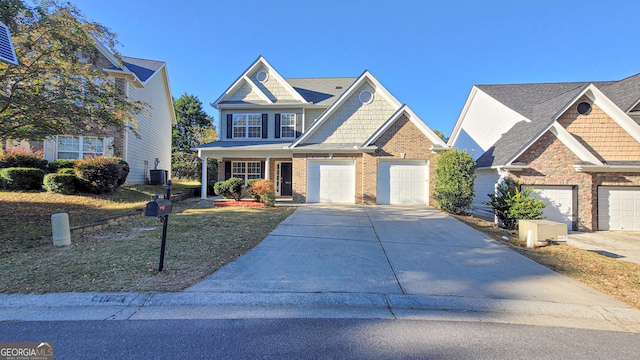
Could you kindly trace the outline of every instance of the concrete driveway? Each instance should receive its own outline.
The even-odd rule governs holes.
[[[640,264],[640,232],[597,231],[592,233],[580,232],[570,232],[567,243],[572,246],[582,249],[598,253],[604,256]]]
[[[514,252],[497,242],[433,208],[392,206],[363,206],[311,205],[301,207],[281,224],[261,243],[248,253],[186,290],[185,294],[202,292],[221,294],[234,294],[257,306],[279,299],[294,306],[302,299],[324,299],[325,304],[364,306],[382,299],[395,317],[424,318],[425,310],[466,311],[490,313],[499,318],[509,313],[508,322],[545,323],[545,319],[571,318],[574,325],[586,319],[625,323],[626,329],[640,329],[640,312],[612,298],[546,268]]]

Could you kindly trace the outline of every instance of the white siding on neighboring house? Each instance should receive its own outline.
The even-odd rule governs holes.
[[[359,88],[320,126],[304,143],[363,143],[373,134],[394,114],[397,109],[391,104],[368,83],[365,83]],[[373,101],[368,104],[361,103],[359,99],[359,95],[362,90],[369,90],[373,95]]]
[[[494,215],[491,209],[492,208],[482,203],[490,200],[488,194],[494,194],[496,185],[498,183],[500,176],[497,170],[490,169],[488,170],[476,170],[476,178],[474,182],[474,199],[472,205],[472,213],[476,216],[483,219],[493,221],[494,219]]]
[[[521,115],[507,107],[480,90],[477,89],[466,112],[467,113],[460,115],[464,117],[461,127],[453,143],[453,147],[461,150],[466,150],[476,160],[486,151],[494,145],[501,136],[514,126],[518,122],[526,119]],[[499,132],[495,129],[501,129]]]
[[[170,111],[167,109],[173,106],[165,94],[165,77],[160,70],[150,78],[143,88],[130,87],[129,94],[131,99],[143,101],[151,106],[136,117],[139,128],[140,140],[131,132],[126,138],[126,159],[131,169],[126,182],[139,183],[144,182],[149,173],[145,174],[145,161],[148,161],[148,169],[153,170],[156,157],[160,162],[157,168],[171,172],[171,138],[172,128]]]

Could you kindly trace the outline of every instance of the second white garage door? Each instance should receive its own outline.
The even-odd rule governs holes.
[[[575,221],[576,200],[572,186],[553,186],[533,185],[534,191],[538,194],[538,198],[549,203],[543,210],[544,217],[548,220],[566,223],[568,227],[568,230],[574,230],[573,225]]]
[[[640,187],[598,187],[598,230],[613,230],[640,231]]]
[[[319,161],[309,160],[307,164],[307,202],[314,203],[320,202],[337,203],[355,203],[355,162],[352,160],[327,160]]]
[[[428,161],[424,160],[417,160],[413,161],[379,161],[377,169],[377,204],[428,204],[429,198],[429,174]]]

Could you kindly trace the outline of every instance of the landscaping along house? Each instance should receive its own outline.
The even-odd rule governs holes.
[[[449,140],[449,146],[469,152],[477,164],[473,213],[478,216],[493,219],[493,213],[483,202],[488,201],[488,194],[494,194],[498,184],[508,177],[520,182],[524,186],[532,186],[540,198],[548,202],[543,214],[547,219],[568,224],[568,230],[594,231],[600,230],[640,231],[640,92],[640,74],[617,81],[499,85],[479,85],[473,86]]]
[[[449,148],[409,107],[401,103],[367,70],[358,77],[348,78],[284,78],[262,57],[258,57],[228,88],[212,105],[219,110],[219,140],[196,148],[201,159],[214,158],[219,162],[219,180],[237,177],[246,181],[257,178],[273,179],[277,197],[293,198],[293,202],[367,204],[431,204],[430,187],[437,151]],[[206,167],[207,161],[203,161],[203,177],[202,198],[206,197]]]

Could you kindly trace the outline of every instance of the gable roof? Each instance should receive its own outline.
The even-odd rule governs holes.
[[[405,104],[404,104],[367,140],[361,147],[366,147],[370,146],[392,125],[404,115],[434,144],[432,150],[443,150],[448,148],[448,147],[441,138],[437,135]]]
[[[534,84],[488,85],[478,85],[477,88],[509,108],[522,115],[527,119],[517,123],[505,133],[486,151],[477,160],[478,168],[485,167],[509,165],[513,161],[555,124],[557,118],[581,97],[585,95],[589,97],[596,103],[633,137],[640,141],[640,127],[626,113],[635,107],[640,99],[640,74],[615,82],[586,82]],[[582,149],[575,146],[575,142],[565,139],[564,143],[576,154],[582,154]],[[580,156],[582,160],[586,156]],[[553,133],[558,136],[557,132]]]
[[[132,72],[144,83],[159,70],[165,65],[165,62],[145,59],[121,56],[125,67]]]
[[[230,96],[244,84],[249,85],[256,94],[262,98],[267,103],[274,103],[249,77],[249,75],[262,66],[268,69],[269,77],[275,78],[278,83],[292,96],[295,101],[302,103],[306,103],[308,101],[290,85],[266,60],[261,54],[234,82],[222,95],[211,104],[215,109],[220,104],[226,103],[225,99]],[[228,102],[231,103],[238,103],[236,102]]]
[[[291,146],[292,149],[303,143],[308,139],[348,100],[355,92],[361,86],[368,82],[374,86],[376,90],[380,92],[384,99],[388,101],[396,110],[401,107],[401,103],[367,70],[365,70],[362,75],[357,78],[349,87],[345,92],[341,94],[337,100],[323,112],[317,120],[305,131],[303,135],[294,142]]]

